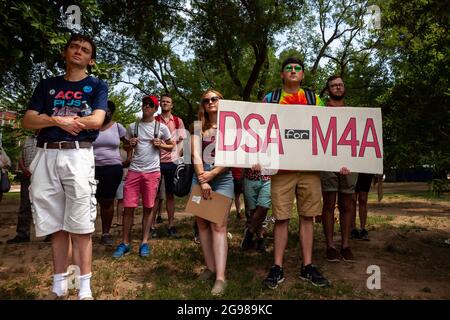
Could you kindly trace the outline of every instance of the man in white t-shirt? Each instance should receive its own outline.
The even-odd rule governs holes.
[[[139,195],[142,195],[143,212],[142,227],[143,231],[142,240],[139,250],[140,257],[148,257],[150,254],[150,248],[148,244],[148,240],[151,222],[151,214],[160,181],[160,149],[167,150],[171,150],[174,146],[171,140],[170,131],[165,125],[155,121],[154,114],[157,110],[158,106],[158,98],[155,96],[145,96],[143,100],[142,110],[143,116],[139,122],[131,124],[127,129],[126,138],[129,142],[132,148],[128,151],[133,153],[132,159],[125,182],[124,189],[124,197],[123,204],[124,208],[123,227],[123,241],[119,245],[113,254],[113,258],[120,258],[131,251],[130,238],[131,228],[134,218],[134,210],[139,204]]]

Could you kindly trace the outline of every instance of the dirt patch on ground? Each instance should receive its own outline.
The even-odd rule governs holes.
[[[370,241],[351,241],[356,263],[328,263],[325,259],[324,240],[320,225],[316,225],[314,261],[333,284],[334,290],[310,294],[312,298],[335,299],[450,299],[450,204],[448,200],[439,201],[418,197],[390,196],[400,192],[422,192],[427,189],[425,184],[412,184],[409,190],[405,184],[385,185],[385,197],[381,203],[371,200],[369,204],[369,223]],[[15,235],[18,202],[17,198],[5,198],[0,208],[0,298],[41,299],[51,286],[51,245],[33,236],[31,243],[16,245],[6,245],[5,241]],[[117,261],[111,259],[112,248],[106,248],[97,244],[100,236],[98,231],[95,236],[93,267],[96,273],[93,282],[94,292],[99,299],[130,299],[143,298],[157,286],[164,286],[164,279],[155,279],[149,270],[161,269],[161,274],[175,274],[188,271],[170,264],[170,260],[141,262],[138,257]],[[170,240],[164,237],[165,227],[160,228],[161,239],[153,240],[152,249],[166,259],[186,259],[186,268],[190,269],[189,277],[195,278],[200,272],[200,247],[192,242],[191,220],[180,227],[181,240]],[[234,235],[229,244],[234,257],[245,255],[259,262],[248,266],[259,283],[265,276],[272,262],[272,243],[269,243],[269,251],[262,257],[257,252],[239,253],[238,248],[242,236],[243,222],[234,222],[230,230]],[[308,298],[310,289],[297,278],[300,266],[298,239],[285,251],[285,281],[280,289],[286,298],[291,288],[299,288],[307,293],[303,298]],[[381,290],[368,290],[367,283],[369,266],[378,266],[381,272]],[[136,215],[133,238],[139,239],[141,215]],[[111,230],[116,239],[120,238],[121,228],[117,226]],[[180,255],[189,250],[196,261],[191,261]],[[241,273],[247,270],[232,270],[230,266],[226,272],[233,278],[233,272]],[[189,215],[181,212],[177,219],[187,219]],[[266,299],[266,292],[254,297]],[[136,249],[140,243],[136,239],[132,244]],[[338,247],[340,234],[336,233],[335,237]],[[101,227],[98,219],[97,230]]]
[[[415,217],[415,216],[422,217],[427,216],[446,217],[450,218],[450,204],[437,202],[439,203],[428,200],[422,199],[404,200],[401,198],[399,199],[386,199],[379,203],[371,203],[370,212],[376,215],[389,215]]]
[[[449,237],[448,232],[418,228],[419,229],[405,229],[401,232],[397,229],[379,230],[371,230],[371,242],[351,242],[356,259],[356,263],[349,263],[341,262],[337,264],[331,264],[325,261],[323,263],[325,274],[329,275],[331,281],[350,281],[361,291],[367,291],[367,279],[373,273],[367,274],[369,266],[379,266],[381,273],[381,290],[371,290],[378,299],[384,297],[406,299],[450,299],[450,247],[443,242]]]
[[[419,182],[397,182],[395,183],[383,183],[383,190],[385,194],[393,193],[412,192],[421,192],[428,191],[428,185],[427,183]],[[371,192],[373,192],[374,194],[376,188],[372,188]]]

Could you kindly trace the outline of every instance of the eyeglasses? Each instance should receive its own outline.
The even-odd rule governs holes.
[[[143,107],[146,108],[156,108],[157,106],[151,103],[146,103],[148,104],[143,104]]]
[[[295,72],[299,72],[302,71],[302,67],[299,65],[291,66],[293,65],[287,65],[286,67],[285,65],[284,71],[287,72],[293,72],[291,71],[295,70]]]
[[[218,96],[214,96],[210,98],[205,98],[201,100],[201,102],[204,106],[204,104],[208,104],[212,102],[217,102],[220,98]]]

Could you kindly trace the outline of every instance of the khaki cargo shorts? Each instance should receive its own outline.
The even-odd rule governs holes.
[[[319,172],[311,172],[303,171],[301,172],[283,172],[272,176],[271,183],[272,205],[273,216],[277,220],[286,220],[291,218],[291,216],[295,197],[297,201],[297,211],[299,216],[310,217],[318,216],[322,214],[321,192],[321,184]]]
[[[321,181],[322,185],[322,192],[337,192],[349,194],[353,194],[355,190],[356,183],[358,178],[358,173],[351,173],[347,175],[343,175],[338,172],[320,172]]]

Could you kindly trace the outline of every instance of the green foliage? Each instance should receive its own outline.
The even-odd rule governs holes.
[[[448,190],[448,183],[447,179],[432,179],[429,183],[429,191],[432,197],[439,198],[442,194],[444,192]]]
[[[109,99],[115,103],[116,109],[113,117],[114,121],[121,123],[125,128],[131,123],[135,122],[137,119],[136,113],[140,111],[140,103],[133,101],[130,103],[126,102],[131,99],[129,94],[127,94],[127,89],[123,88],[118,92],[110,92]]]
[[[214,78],[225,71],[233,87],[233,94],[246,101],[251,100],[253,91],[257,83],[266,62],[269,50],[274,44],[274,35],[285,30],[285,29],[300,18],[296,13],[302,7],[302,2],[294,1],[221,1],[194,1],[193,6],[193,15],[188,26],[190,33],[190,44],[199,60],[210,64],[210,78]]]
[[[109,87],[112,87],[119,82],[120,76],[123,70],[123,66],[119,64],[115,64],[102,62],[97,62],[93,67],[91,73],[95,76],[101,79],[109,81],[108,82]]]
[[[346,86],[346,105],[360,107],[381,107],[383,112],[384,153],[386,167],[406,168],[413,165],[439,166],[440,173],[449,169],[450,147],[450,114],[447,109],[450,104],[450,89],[448,83],[450,51],[449,20],[445,1],[431,0],[413,0],[406,3],[400,0],[390,0],[377,3],[381,8],[382,18],[381,30],[367,31],[364,15],[369,2],[365,0],[246,1],[230,0],[162,1],[84,0],[77,3],[81,8],[83,32],[94,36],[98,47],[98,63],[93,69],[93,74],[108,81],[111,90],[120,83],[132,84],[135,90],[133,99],[137,101],[145,94],[171,93],[175,105],[174,113],[182,117],[187,127],[197,117],[198,101],[203,91],[212,87],[222,92],[226,99],[260,101],[265,93],[281,85],[279,71],[281,60],[292,54],[304,59],[306,67],[303,86],[315,88],[318,94],[330,74],[343,74]],[[63,72],[58,66],[61,50],[70,33],[62,23],[62,13],[67,6],[65,1],[0,1],[0,106],[23,113],[27,106],[33,89],[39,80]],[[123,91],[111,94],[112,99],[118,99],[119,108],[117,118],[125,124],[133,121],[136,107],[126,106],[132,95]]]
[[[12,164],[10,171],[14,172],[17,167],[21,151],[21,148],[18,143],[20,141],[25,138],[25,132],[19,128],[14,127],[9,125],[6,125],[1,129],[2,133],[2,146],[10,159]]]
[[[48,1],[44,0],[30,1],[9,1],[1,0],[0,5],[0,87],[10,97],[20,96],[24,91],[29,93],[41,78],[53,75],[59,71],[55,64],[60,60],[60,53],[71,31],[64,26],[61,13],[68,7],[65,1]],[[83,32],[88,33],[95,17],[99,12],[96,8],[96,2],[92,0],[84,0],[76,2],[82,13],[82,20]]]
[[[385,151],[387,155],[387,165],[403,168],[413,165],[422,164],[436,166],[436,161],[450,158],[450,146],[449,142],[450,132],[450,115],[448,108],[450,101],[448,94],[448,77],[450,65],[450,60],[449,50],[450,36],[447,30],[449,19],[445,3],[440,1],[423,1],[419,0],[406,2],[394,0],[384,2],[381,9],[383,13],[383,47],[379,49],[380,56],[384,57],[389,62],[394,82],[392,87],[378,99],[383,108],[384,122]],[[443,169],[449,170],[448,161]],[[441,156],[430,156],[433,152]]]

